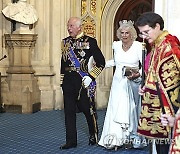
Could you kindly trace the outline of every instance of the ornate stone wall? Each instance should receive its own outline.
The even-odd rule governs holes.
[[[120,6],[124,0],[28,0],[26,1],[34,6],[38,13],[39,19],[34,28],[34,32],[38,35],[35,48],[32,52],[32,66],[35,71],[35,75],[38,79],[39,87],[41,91],[41,104],[42,110],[59,109],[63,109],[63,101],[62,92],[60,86],[60,65],[61,49],[60,43],[62,38],[69,36],[66,29],[67,21],[71,16],[77,16],[82,18],[85,32],[89,35],[95,37],[98,41],[98,43],[106,59],[106,60],[111,59],[112,55],[112,46],[114,31],[114,19],[117,11]],[[180,30],[175,28],[173,30],[174,23],[172,20],[176,21],[179,20],[179,12],[178,6],[179,0],[175,0],[172,2],[168,0],[158,0],[157,8],[155,6],[155,11],[161,14],[165,19],[166,27],[173,31],[176,34],[180,34]],[[107,69],[109,70],[104,70],[97,80],[97,84],[98,84],[96,97],[97,101],[97,107],[102,108],[106,107],[108,100],[109,92],[113,73],[112,69]],[[4,33],[11,33],[11,22],[4,18],[4,17],[1,13],[0,18],[0,35],[3,37],[0,37],[0,57],[7,53],[4,44]],[[2,96],[6,93],[5,88],[6,90],[5,84],[3,87],[3,82],[7,75],[6,71],[9,65],[9,60],[7,58],[0,62],[0,70],[3,76],[2,79]],[[0,9],[2,10],[11,0],[0,0]]]

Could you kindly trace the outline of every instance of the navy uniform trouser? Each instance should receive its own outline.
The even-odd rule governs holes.
[[[89,130],[89,134],[92,135],[95,133],[95,126],[97,126],[97,123],[94,123],[93,117],[90,113],[90,99],[88,98],[86,89],[82,88],[80,98],[80,100],[77,100],[81,86],[82,82],[82,77],[76,72],[69,72],[65,74],[62,87],[63,91],[64,101],[64,108],[65,118],[66,136],[66,143],[77,143],[77,139],[76,120],[76,116],[77,106],[79,110],[84,113],[85,116],[87,121]]]

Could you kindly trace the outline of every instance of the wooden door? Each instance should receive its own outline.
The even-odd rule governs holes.
[[[131,20],[135,22],[136,22],[137,19],[142,13],[147,12],[154,11],[154,0],[125,0],[119,8],[116,14],[114,24],[114,40],[118,40],[117,36],[116,35],[117,30],[119,27],[119,21],[124,20]],[[141,38],[138,37],[137,40],[141,41]],[[138,33],[138,29],[135,27],[137,30]]]

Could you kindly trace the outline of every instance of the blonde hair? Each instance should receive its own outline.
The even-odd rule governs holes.
[[[133,25],[134,24],[131,20],[127,21],[128,20],[123,20],[119,22],[120,27],[118,28],[117,32],[117,36],[120,41],[121,39],[121,30],[127,28],[129,29],[131,36],[133,41],[135,41],[137,37],[137,33],[136,30]]]

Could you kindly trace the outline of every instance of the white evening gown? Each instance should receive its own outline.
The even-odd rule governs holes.
[[[122,46],[122,42],[120,41],[114,41],[113,43],[114,55],[114,59],[110,60],[106,62],[106,68],[116,66],[111,87],[109,98],[105,119],[102,134],[100,140],[98,143],[100,146],[104,146],[106,148],[110,148],[114,146],[121,146],[125,141],[129,135],[130,131],[131,133],[133,129],[133,124],[137,123],[137,119],[136,119],[133,111],[135,110],[135,103],[133,99],[131,98],[133,97],[132,90],[129,84],[127,83],[129,82],[127,78],[122,75],[122,70],[123,66],[138,67],[139,65],[139,59],[141,63],[142,55],[142,45],[140,42],[134,41],[132,45],[128,51],[123,51]]]

